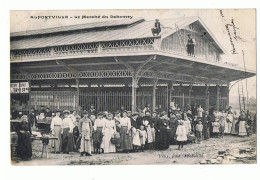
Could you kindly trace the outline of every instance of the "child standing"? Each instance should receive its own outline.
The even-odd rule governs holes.
[[[140,128],[140,133],[139,131],[140,135],[141,151],[143,152],[144,151],[145,143],[147,138],[147,134],[145,130],[144,129],[144,125],[141,125]]]
[[[226,119],[223,113],[222,114],[220,117],[219,122],[220,125],[219,130],[220,138],[223,138],[224,137],[225,123],[225,119]]]
[[[219,133],[219,129],[220,125],[218,121],[215,120],[212,124],[213,130],[213,134],[212,132],[213,136],[213,137],[217,138]]]
[[[176,131],[178,146],[179,144],[178,150],[183,149],[183,146],[184,144],[187,140],[187,134],[186,129],[182,120],[178,122],[180,123],[179,124]]]
[[[196,128],[196,134],[197,142],[201,144],[202,138],[203,125],[201,120],[199,120],[198,125],[197,123],[195,130]]]
[[[136,127],[132,127],[133,142],[133,151],[136,152],[137,152],[141,145],[140,138],[140,130],[135,128]]]

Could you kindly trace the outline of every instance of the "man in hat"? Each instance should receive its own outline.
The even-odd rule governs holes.
[[[132,112],[131,111],[127,111],[127,117],[131,119],[132,117]]]
[[[86,155],[87,156],[91,156],[91,145],[92,133],[93,129],[91,120],[88,117],[88,113],[85,109],[82,114],[83,114],[83,118],[79,121],[79,133],[81,137],[81,139],[80,152],[82,157],[85,153]]]
[[[43,114],[44,116],[46,112],[43,105],[40,106],[39,115]]]
[[[69,152],[73,152],[74,148],[73,137],[73,126],[74,128],[71,118],[69,117],[70,111],[68,110],[63,110],[64,118],[62,122],[62,129],[61,133],[63,134],[62,137],[62,152],[65,153],[69,154]]]
[[[151,29],[153,36],[157,35],[158,36],[160,34],[161,30],[161,25],[159,21],[159,19],[156,19],[155,21],[154,28]]]
[[[123,113],[125,110],[124,105],[121,105],[120,109],[120,113],[121,117],[123,117]]]
[[[45,117],[52,117],[52,111],[51,113],[49,108],[46,108]]]
[[[96,109],[95,109],[93,104],[91,104],[91,106],[88,112],[90,116],[91,115],[95,115],[96,117]]]
[[[196,43],[196,42],[194,38],[192,38],[191,34],[188,34],[188,39],[186,47],[187,47],[187,52],[189,56],[191,56],[195,57],[194,51]]]
[[[79,127],[78,129],[80,119],[81,117],[77,114],[77,110],[73,110],[73,113],[68,116],[71,118],[73,125],[73,135],[74,145],[76,148],[76,150],[79,149],[79,143],[77,143],[79,138]]]

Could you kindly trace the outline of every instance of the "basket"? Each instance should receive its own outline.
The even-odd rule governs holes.
[[[115,145],[117,145],[121,143],[121,139],[119,138],[112,137],[111,139],[111,143]]]

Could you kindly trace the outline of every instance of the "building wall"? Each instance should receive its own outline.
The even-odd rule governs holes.
[[[186,55],[186,46],[188,39],[187,35],[190,34],[194,38],[196,42],[195,51],[195,56],[199,58],[206,59],[210,61],[221,61],[220,53],[218,51],[205,35],[203,35],[203,32],[197,32],[193,30],[183,29],[179,30],[179,31],[181,35],[177,32],[169,36],[163,40],[161,45],[161,49],[165,51],[169,51],[175,54]]]

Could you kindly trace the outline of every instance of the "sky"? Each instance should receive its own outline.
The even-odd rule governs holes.
[[[102,16],[105,15],[109,17],[112,15],[122,15],[133,16],[133,18],[141,17],[147,20],[176,18],[180,17],[199,16],[222,46],[226,50],[226,54],[222,56],[222,60],[233,63],[238,64],[238,66],[244,67],[244,63],[243,59],[242,50],[244,51],[245,67],[256,72],[256,13],[254,9],[246,9],[232,10],[228,9],[220,10],[183,10],[180,9],[176,10],[79,10],[75,11],[71,10],[61,11],[10,11],[10,31],[13,32],[46,28],[76,24],[80,24],[98,21],[115,20],[120,20],[118,19],[105,18],[95,19],[81,19],[83,18],[75,19],[50,19],[46,20],[38,19],[31,19],[30,16],[47,16],[51,15],[56,16],[80,16],[85,15],[89,16],[98,15]],[[256,97],[256,76],[242,81],[244,88],[246,88],[246,84],[247,82],[248,95],[249,99],[252,96]],[[229,26],[235,49],[236,49],[236,54],[232,53],[233,46],[231,45],[229,36],[225,24],[231,24],[232,18],[236,28],[236,35],[241,38],[234,39],[233,29]],[[238,89],[237,84],[230,89],[230,96],[238,96]]]

